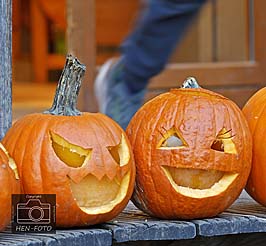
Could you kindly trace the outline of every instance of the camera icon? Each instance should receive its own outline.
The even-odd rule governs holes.
[[[51,205],[48,203],[43,203],[38,199],[30,199],[25,203],[18,203],[17,206],[17,223],[20,224],[48,224],[50,223],[51,213]]]

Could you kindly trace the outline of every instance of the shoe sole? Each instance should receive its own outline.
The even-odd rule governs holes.
[[[101,66],[95,80],[94,87],[94,93],[98,103],[99,112],[103,112],[104,114],[104,107],[105,109],[104,102],[107,97],[108,84],[105,82],[108,80],[108,76],[109,72],[116,63],[116,62],[119,59],[115,58],[114,58],[109,60]]]

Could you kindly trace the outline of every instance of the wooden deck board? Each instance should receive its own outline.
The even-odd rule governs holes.
[[[161,220],[147,215],[138,209],[130,202],[123,212],[110,222],[92,227],[84,228],[57,230],[55,234],[12,234],[9,227],[6,231],[0,233],[0,245],[28,246],[47,245],[45,246],[78,245],[90,245],[94,246],[103,245],[122,245],[126,243],[134,245],[134,242],[139,243],[143,246],[143,242],[163,242],[179,242],[186,245],[197,245],[194,243],[203,241],[210,242],[215,245],[222,240],[230,242],[230,238],[235,242],[252,238],[252,240],[258,239],[259,243],[266,239],[266,208],[258,204],[243,192],[234,204],[223,213],[213,218],[187,221],[177,220]]]
[[[243,192],[233,205],[223,213],[214,218],[199,220],[195,220],[193,221],[197,227],[198,235],[205,236],[215,236],[235,234],[250,233],[262,232],[266,232],[266,208],[260,205],[248,196],[247,193]]]
[[[113,239],[117,242],[137,241],[148,240],[175,240],[195,238],[196,234],[196,229],[194,224],[190,222],[182,221],[170,221],[154,219],[148,216],[146,216],[135,218],[130,217],[129,219],[127,216],[123,218],[119,217],[114,221],[110,223],[105,223],[104,228],[111,230],[113,235]]]
[[[87,245],[96,246],[105,245],[107,246],[112,245],[112,235],[110,231],[98,228],[96,229],[81,229],[61,230],[57,230],[55,234],[39,234],[35,233],[23,234],[12,234],[9,227],[6,231],[0,233],[0,245],[24,246],[63,246],[82,245],[80,246]]]
[[[148,240],[175,240],[195,238],[196,234],[196,228],[194,224],[188,221],[162,220],[152,217],[144,213],[138,209],[130,202],[125,210],[113,220],[109,223],[104,224],[104,228],[111,230],[113,234],[113,239],[117,242],[135,241]]]

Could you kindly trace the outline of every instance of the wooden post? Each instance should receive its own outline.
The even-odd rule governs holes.
[[[31,38],[32,60],[33,69],[34,73],[34,82],[40,83],[44,83],[48,81],[48,67],[47,63],[48,59],[48,30],[47,21],[43,12],[39,5],[40,5],[39,1],[35,0],[30,0],[31,25],[31,33],[32,37]]]
[[[11,19],[12,7],[12,0],[0,0],[0,139],[2,139],[8,129],[11,125],[12,119],[12,105],[11,84],[12,74],[11,65],[12,59],[11,60],[12,51],[11,53],[12,47],[12,23]]]
[[[95,64],[96,62],[95,34],[95,4],[94,0],[83,0],[81,1],[67,0],[67,31],[68,53],[69,53],[77,57],[82,63],[86,65],[86,70],[84,78],[82,84],[78,105],[81,111],[86,111],[95,112],[97,109],[96,102],[93,91],[93,86],[96,68]]]

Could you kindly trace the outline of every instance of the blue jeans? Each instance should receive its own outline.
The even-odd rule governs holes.
[[[125,82],[131,83],[132,90],[139,90],[144,88],[151,77],[159,73],[163,69],[175,47],[182,37],[188,25],[206,0],[148,0],[148,6],[144,11],[132,34],[129,36],[121,46],[122,58],[125,70],[124,73]]]

